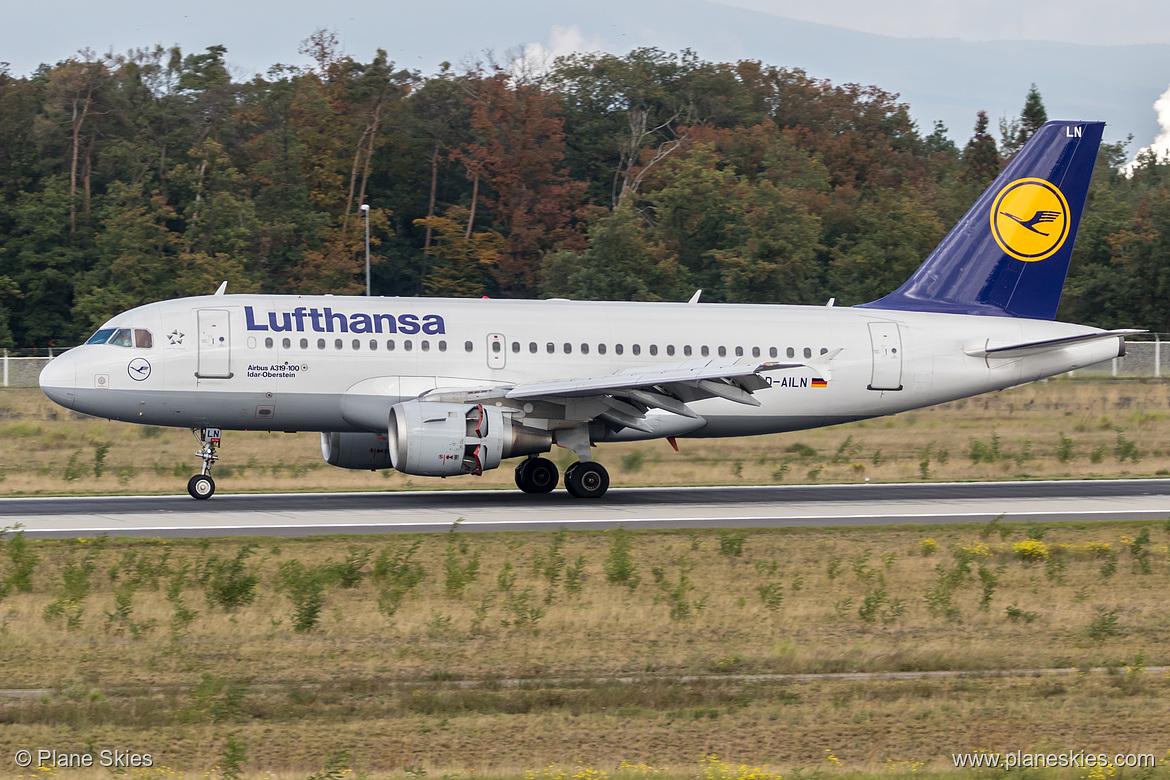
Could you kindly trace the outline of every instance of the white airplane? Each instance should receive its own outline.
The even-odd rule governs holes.
[[[556,445],[571,449],[580,459],[564,472],[565,487],[577,498],[600,498],[610,485],[607,471],[591,457],[597,442],[754,435],[811,428],[886,415],[1029,382],[1124,355],[1126,330],[1107,331],[1054,321],[1103,128],[1100,122],[1050,122],[1041,128],[911,278],[894,293],[858,307],[706,304],[652,303],[251,295],[216,294],[147,304],[113,317],[84,344],[57,357],[40,374],[41,389],[58,404],[94,416],[151,425],[191,428],[201,443],[202,470],[187,484],[191,496],[205,500],[215,492],[210,468],[218,458],[221,430],[321,431],[323,458],[334,466],[446,477],[495,469],[506,457],[527,456],[516,468],[516,484],[527,493],[546,493],[557,487],[557,467],[541,455]]]

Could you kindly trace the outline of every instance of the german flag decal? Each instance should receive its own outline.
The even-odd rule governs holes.
[[[827,388],[827,381],[822,378],[813,378],[811,384],[811,388]]]

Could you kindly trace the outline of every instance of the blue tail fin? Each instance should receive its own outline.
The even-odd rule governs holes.
[[[863,307],[882,309],[1005,316],[1053,320],[1057,311],[1104,126],[1102,122],[1048,122],[1037,131],[971,209],[900,289]]]

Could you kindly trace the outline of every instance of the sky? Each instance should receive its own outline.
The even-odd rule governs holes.
[[[818,2],[803,0],[721,0],[726,4],[798,19],[894,37],[911,38],[919,37],[956,38],[971,41],[1013,40],[1041,40],[1100,45],[1170,43],[1170,4],[1162,0],[1112,0],[1107,4],[1094,0],[968,0],[959,3],[946,0],[890,0],[883,2],[868,0],[825,0]]]
[[[315,0],[287,0],[279,4],[249,0],[203,0],[199,3],[161,3],[156,0],[59,0],[47,9],[24,0],[0,0],[0,60],[14,76],[29,75],[40,63],[55,63],[88,48],[98,55],[141,47],[180,45],[187,54],[217,43],[228,47],[227,60],[235,78],[243,81],[275,64],[308,65],[297,44],[319,28],[336,32],[344,51],[365,62],[383,47],[397,65],[433,74],[444,59],[456,64],[492,48],[502,60],[527,48],[529,56],[599,49],[620,55],[637,46],[654,45],[670,52],[692,46],[701,57],[718,60],[741,56],[789,66],[804,64],[779,61],[794,47],[781,41],[767,51],[743,50],[745,20],[737,8],[894,38],[960,39],[964,41],[1050,41],[1101,46],[1151,44],[1170,45],[1170,3],[1165,0],[1112,0],[1103,14],[1101,0],[888,0],[880,4],[867,0],[591,0],[448,0],[435,4],[356,0],[333,4]],[[1158,140],[1159,148],[1170,148],[1170,94],[1154,105],[1170,85],[1170,63],[1165,74],[1134,97],[1126,96],[1126,107],[1137,115],[1116,128],[1136,135],[1129,154]],[[986,83],[961,85],[938,97],[919,123],[925,128],[959,97],[970,96],[994,118],[1018,111],[1028,83],[1003,85],[1002,106],[986,105],[987,95],[973,96],[974,87],[988,88]],[[813,74],[874,84],[889,89],[889,64],[871,79],[863,62],[831,63],[838,73]],[[971,105],[956,105],[949,125],[953,139],[963,142],[969,133]],[[1137,83],[1129,74],[1117,73],[1121,83]],[[688,25],[688,14],[705,20]]]

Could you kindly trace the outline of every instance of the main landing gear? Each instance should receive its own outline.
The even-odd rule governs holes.
[[[211,465],[219,459],[217,452],[221,441],[221,430],[216,428],[193,428],[192,433],[199,440],[201,447],[197,454],[203,461],[201,473],[191,477],[187,486],[189,494],[195,499],[204,500],[209,498],[215,493],[215,484],[210,474]]]
[[[516,467],[515,474],[516,485],[524,492],[541,494],[550,492],[557,486],[559,479],[558,470],[553,462],[544,458],[532,457],[524,460]]]
[[[605,468],[596,462],[588,461],[578,461],[567,468],[565,474],[565,486],[569,493],[576,498],[599,498],[604,495],[609,486],[609,476]]]
[[[570,495],[579,498],[598,498],[604,495],[609,486],[609,476],[605,468],[596,462],[588,461],[579,461],[569,466],[565,472],[565,486]],[[553,462],[545,458],[529,457],[516,466],[515,479],[517,486],[525,493],[549,493],[556,487],[559,480],[557,468]]]

